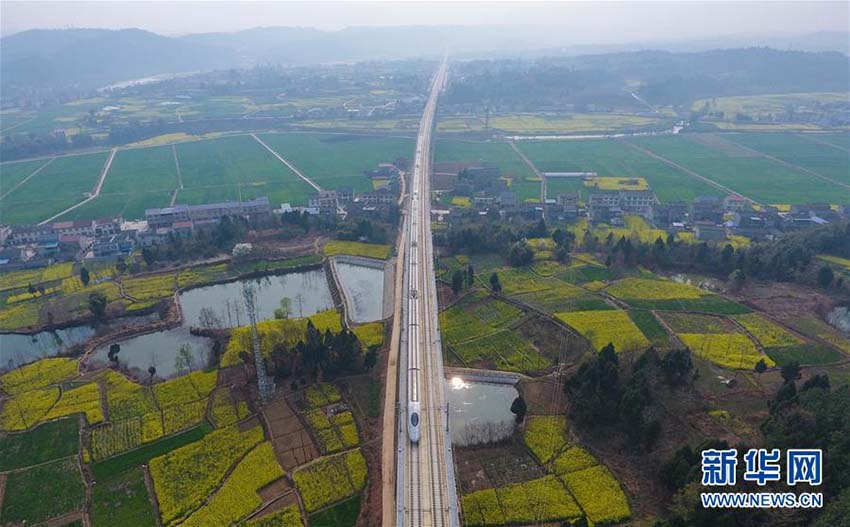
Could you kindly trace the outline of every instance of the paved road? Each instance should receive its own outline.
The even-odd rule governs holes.
[[[451,449],[445,417],[444,377],[437,311],[437,300],[430,219],[430,158],[431,135],[438,96],[444,85],[447,67],[444,61],[435,75],[420,125],[409,192],[404,228],[408,235],[404,249],[403,322],[399,361],[399,411],[396,507],[396,524],[407,526],[458,526],[458,515]],[[421,404],[419,443],[410,442],[407,431],[408,402],[411,398]]]

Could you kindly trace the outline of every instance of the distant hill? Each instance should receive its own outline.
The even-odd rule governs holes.
[[[48,93],[60,90],[87,90],[114,83],[153,75],[265,64],[295,65],[440,56],[447,50],[455,58],[522,56],[572,56],[607,53],[617,62],[616,55],[641,49],[700,52],[709,49],[766,45],[784,50],[840,51],[846,54],[850,37],[846,31],[793,36],[761,37],[736,37],[675,42],[657,42],[609,45],[578,45],[555,26],[431,26],[351,27],[336,31],[325,31],[311,28],[279,27],[256,28],[230,33],[210,33],[168,37],[137,29],[115,30],[90,29],[30,30],[0,38],[0,87],[6,97],[22,93]],[[628,60],[655,71],[654,63]],[[685,69],[689,59],[682,59],[674,68]],[[664,68],[677,61],[662,57]],[[719,51],[718,60],[723,61],[726,51]],[[711,65],[707,57],[699,63]],[[762,67],[757,63],[749,63],[756,68]]]
[[[70,29],[66,30],[30,30],[0,39],[0,86],[4,90],[26,89],[44,85],[56,88],[92,89],[115,82],[160,74],[205,70],[228,66],[236,63],[235,55],[228,50],[168,37],[137,29],[129,29],[116,31],[93,29]]]

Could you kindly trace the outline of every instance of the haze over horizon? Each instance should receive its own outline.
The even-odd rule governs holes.
[[[334,30],[359,26],[528,25],[557,29],[555,37],[567,44],[618,44],[640,41],[697,39],[745,35],[757,36],[788,35],[827,31],[845,31],[850,14],[850,2],[704,2],[682,3],[654,2],[540,2],[530,3],[508,2],[413,2],[388,6],[387,2],[322,2],[318,10],[316,2],[218,2],[201,4],[186,2],[37,2],[3,1],[0,5],[0,35],[5,36],[31,29],[96,28],[111,29],[138,28],[169,36],[211,32],[231,32],[260,27],[284,26]]]

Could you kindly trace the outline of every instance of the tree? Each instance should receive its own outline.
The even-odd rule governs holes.
[[[665,355],[661,361],[661,369],[665,377],[667,384],[671,386],[677,386],[683,384],[690,376],[693,366],[691,354],[690,350],[685,349],[671,351]]]
[[[291,316],[292,312],[292,303],[291,299],[287,297],[283,297],[280,301],[280,307],[274,310],[274,315],[276,319],[287,319]]]
[[[201,328],[208,329],[214,329],[223,327],[223,323],[219,317],[215,313],[210,307],[205,307],[201,309],[199,315],[199,324]]]
[[[762,358],[755,364],[754,369],[759,375],[760,375],[766,371],[768,367],[764,359]]]
[[[834,278],[834,274],[830,266],[822,266],[818,272],[817,279],[819,285],[824,288],[828,288],[832,283]]]
[[[521,422],[526,414],[527,412],[527,406],[526,402],[522,396],[518,396],[511,404],[510,411],[515,414],[517,422]]]
[[[119,351],[120,353],[120,346],[117,342],[110,345],[109,350],[107,355],[109,361],[114,363],[117,365],[119,361],[118,356]]]
[[[513,244],[510,250],[508,259],[510,264],[515,267],[530,265],[533,261],[534,253],[525,240],[521,240]]]
[[[452,283],[451,287],[454,294],[456,295],[462,290],[464,281],[464,277],[462,271],[456,270],[452,276]]]
[[[793,361],[782,366],[780,371],[782,377],[786,383],[797,380],[801,378],[801,368],[799,362]]]
[[[474,270],[472,264],[468,264],[467,270],[466,274],[467,284],[468,287],[472,287],[474,284]]]
[[[502,287],[499,280],[498,274],[494,271],[491,275],[489,280],[492,290],[497,293],[501,291]]]
[[[740,269],[736,269],[729,274],[729,281],[733,290],[738,291],[742,288],[745,282],[746,278],[744,272]]]
[[[193,371],[195,359],[192,346],[188,343],[183,343],[179,348],[175,360],[175,368],[180,372],[186,370]]]
[[[142,257],[146,265],[149,266],[156,262],[157,257],[157,253],[153,248],[149,247],[142,248]]]
[[[107,305],[108,301],[106,296],[100,292],[94,292],[89,295],[89,309],[95,318],[99,320],[105,318]]]
[[[81,266],[80,271],[80,277],[81,283],[85,286],[89,285],[90,278],[90,274],[87,268]]]
[[[119,256],[118,256],[116,260],[115,268],[119,274],[123,274],[127,269],[127,265],[123,257]]]
[[[377,363],[377,352],[380,346],[376,345],[373,345],[368,348],[367,352],[364,357],[363,366],[366,371],[370,371]]]

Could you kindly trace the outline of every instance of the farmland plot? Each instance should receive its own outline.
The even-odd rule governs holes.
[[[730,140],[797,166],[810,170],[820,175],[840,183],[850,184],[850,158],[847,153],[835,148],[814,142],[798,135],[790,134],[735,134]]]
[[[454,352],[459,356],[464,365],[483,364],[493,365],[496,369],[505,371],[526,372],[539,371],[549,366],[551,362],[540,354],[534,347],[512,330],[504,330],[495,333],[465,341],[453,347]]]
[[[35,223],[44,220],[85,199],[87,194],[93,190],[109,154],[105,152],[100,153],[59,157],[33,177],[0,200],[0,224],[18,224]]]
[[[414,143],[412,139],[396,137],[383,137],[312,133],[282,133],[278,134],[263,134],[259,137],[279,154],[297,167],[303,174],[317,183],[320,187],[330,190],[348,187],[357,192],[372,191],[371,182],[363,172],[376,168],[379,163],[392,163],[399,157],[411,158],[414,152]]]
[[[613,310],[611,311],[585,311],[556,313],[555,316],[574,328],[589,340],[598,351],[609,343],[613,344],[618,352],[643,349],[651,344],[625,311]]]
[[[307,197],[312,191],[311,187],[290,170],[250,136],[230,136],[211,140],[179,144],[177,150],[184,189],[178,194],[178,203],[197,204],[266,196],[275,204],[286,202],[306,205]]]
[[[700,195],[722,195],[719,191],[709,185],[690,176],[619,141],[607,139],[597,140],[535,141],[521,142],[516,145],[528,156],[538,169],[544,172],[597,172],[599,176],[626,177],[644,177],[655,191],[661,201],[691,200]],[[556,185],[552,187],[548,194],[562,190],[557,186],[562,184],[555,178],[549,178],[549,184]]]
[[[646,137],[629,140],[634,143],[753,199],[767,203],[792,203],[831,202],[835,200],[835,196],[845,195],[847,189],[818,180],[813,176],[758,155],[746,156],[726,153],[717,148],[713,148],[684,137],[673,136],[669,137]]]

